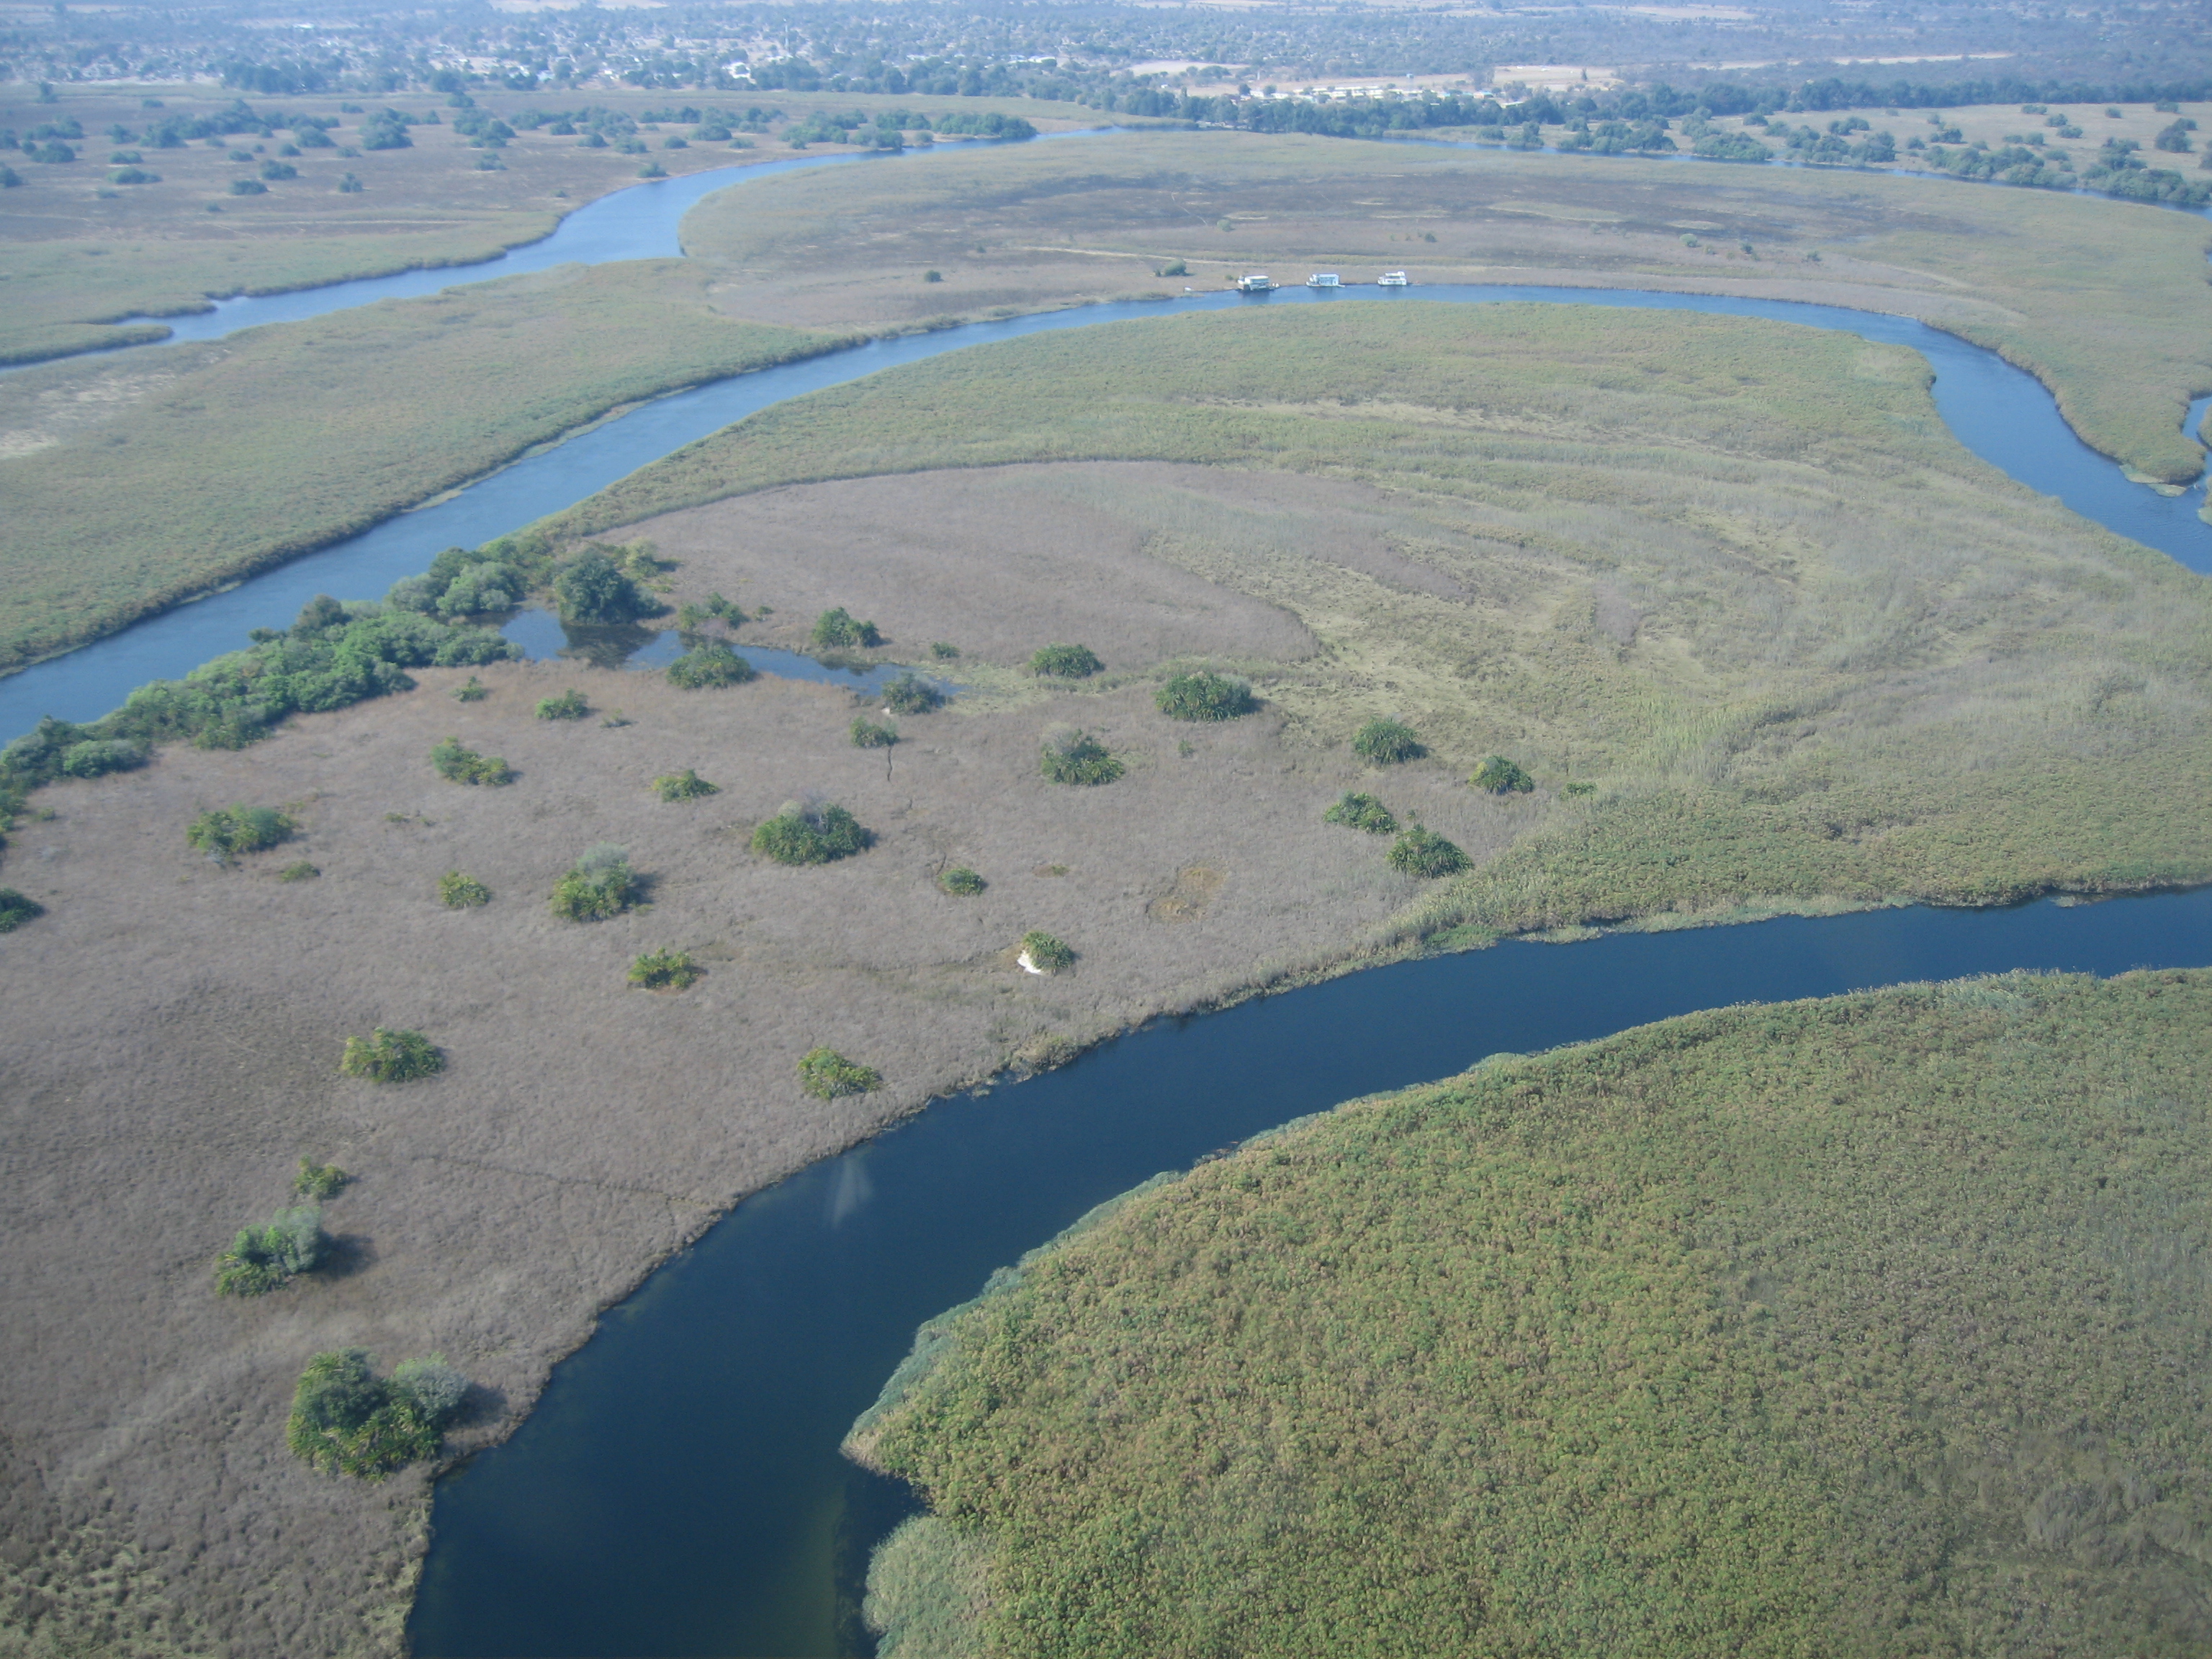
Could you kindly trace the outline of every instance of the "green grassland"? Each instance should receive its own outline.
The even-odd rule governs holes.
[[[547,526],[567,535],[603,532],[677,507],[796,482],[1038,461],[1152,460],[1291,472],[1381,491],[1382,537],[1399,566],[1359,564],[1294,504],[1275,511],[1095,470],[1069,496],[1136,520],[1153,555],[1290,610],[1324,642],[1317,658],[1255,671],[1294,741],[1345,745],[1366,719],[1396,714],[1462,775],[1489,752],[1516,758],[1541,782],[1520,842],[1465,877],[1436,884],[1400,921],[1396,938],[1483,935],[1753,903],[2002,901],[2052,888],[2112,889],[2206,879],[2212,866],[2203,802],[2212,791],[2212,604],[2202,579],[2007,480],[1953,441],[1931,407],[1918,354],[1786,325],[1676,313],[1410,305],[1267,309],[1126,324],[1024,339],[909,366],[774,408],[636,473]]]
[[[705,201],[686,218],[686,248],[732,273],[720,302],[737,314],[774,319],[797,293],[821,292],[811,321],[872,322],[884,280],[910,283],[923,266],[941,270],[929,302],[951,314],[1030,309],[1115,295],[1211,288],[1248,269],[1294,282],[1317,268],[1368,283],[1383,268],[1410,267],[1416,282],[1536,281],[1746,293],[1910,313],[2000,351],[2051,385],[2075,428],[2098,448],[2162,481],[2193,479],[2203,455],[2179,429],[2189,398],[2212,389],[2212,295],[2204,260],[2212,234],[2202,217],[2100,198],[1860,171],[1761,168],[1235,134],[1150,134],[934,157],[926,165],[760,180],[738,195]],[[1161,281],[1153,273],[1180,259],[1190,274]]]
[[[11,526],[0,556],[0,667],[81,643],[236,577],[356,532],[631,401],[834,347],[836,337],[729,321],[704,307],[702,273],[684,261],[607,267],[565,267],[421,300],[391,301],[207,344],[153,348],[109,361],[88,379],[85,365],[40,367],[0,380],[0,426],[40,447],[0,463],[0,514]],[[103,418],[66,426],[88,404]]]
[[[2212,1415],[2205,1396],[2206,1252],[2212,1248],[2212,973],[2017,976],[1694,1015],[1538,1058],[1498,1057],[1451,1081],[1347,1106],[1132,1195],[931,1325],[848,1449],[917,1486],[931,1508],[878,1553],[870,1601],[886,1656],[987,1651],[995,1655],[2013,1656],[2197,1655],[2212,1641]]]

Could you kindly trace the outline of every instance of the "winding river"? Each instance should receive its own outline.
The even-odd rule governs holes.
[[[855,1598],[867,1551],[909,1507],[902,1491],[844,1462],[836,1446],[927,1317],[975,1293],[986,1276],[1127,1186],[1290,1118],[1358,1096],[1455,1073],[1495,1050],[1534,1051],[1702,1007],[2017,968],[2096,971],[2212,963],[2212,891],[1976,912],[1908,908],[1705,931],[1613,935],[1571,947],[1525,945],[1400,964],[1127,1035],[1042,1078],[939,1103],[917,1120],[749,1199],[602,1321],[511,1440],[443,1480],[410,1636],[422,1656],[822,1655],[866,1652]],[[0,683],[0,738],[27,730],[44,713],[90,720],[147,679],[179,675],[323,592],[375,594],[452,544],[475,544],[569,505],[658,457],[770,404],[902,362],[1024,334],[1249,304],[1541,301],[1722,313],[1839,330],[1923,351],[1936,368],[1935,403],[1956,436],[1987,461],[2112,529],[2212,574],[2212,530],[2197,517],[2204,487],[2161,497],[2078,441],[2033,377],[1954,337],[1906,319],[1783,301],[1614,290],[1504,286],[1307,293],[1093,307],[873,343],[664,398],[364,534]],[[581,259],[673,256],[681,214],[710,190],[838,156],[732,169],[625,191],[573,214],[555,236],[465,273],[431,270],[221,306],[172,325],[188,340]]]

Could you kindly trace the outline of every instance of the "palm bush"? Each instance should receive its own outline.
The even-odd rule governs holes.
[[[1346,792],[1324,815],[1325,821],[1380,835],[1395,834],[1399,827],[1395,817],[1376,797],[1362,792]]]
[[[874,647],[882,642],[881,634],[873,623],[855,619],[842,606],[821,613],[810,633],[811,642],[815,647],[830,649]]]
[[[16,890],[0,887],[0,933],[9,933],[44,914],[44,907]]]
[[[302,860],[287,866],[278,873],[278,880],[288,883],[295,883],[317,878],[322,874],[319,867],[309,861]]]
[[[1052,644],[1041,648],[1033,654],[1030,665],[1031,672],[1036,676],[1077,679],[1089,677],[1103,671],[1103,661],[1087,647],[1079,644]]]
[[[639,895],[641,884],[629,863],[625,848],[603,843],[587,850],[556,883],[550,902],[555,915],[580,922],[607,920],[629,908]]]
[[[873,836],[843,806],[787,801],[775,816],[757,826],[750,841],[752,850],[786,865],[798,866],[823,864],[857,854],[871,844]]]
[[[1220,721],[1252,713],[1256,706],[1249,682],[1241,676],[1201,671],[1173,677],[1156,692],[1156,703],[1162,713],[1172,718],[1194,721]]]
[[[454,689],[451,694],[455,700],[465,703],[471,703],[484,700],[489,695],[489,689],[483,685],[478,677],[472,674],[464,684]]]
[[[703,975],[704,970],[697,966],[686,951],[665,950],[638,955],[629,970],[628,977],[629,984],[648,989],[681,991],[688,989]]]
[[[319,1165],[303,1157],[294,1182],[294,1194],[319,1202],[333,1197],[349,1183],[351,1178],[347,1173],[333,1165]]]
[[[881,1073],[857,1063],[823,1046],[811,1050],[797,1065],[801,1087],[806,1093],[825,1101],[872,1091],[881,1085]]]
[[[344,1349],[316,1354],[301,1376],[286,1430],[287,1444],[295,1455],[317,1470],[378,1480],[408,1463],[435,1456],[441,1443],[441,1423],[453,1407],[434,1412],[423,1396],[442,1399],[453,1391],[443,1377],[416,1372],[424,1394],[416,1394],[417,1382],[377,1379],[363,1349]]]
[[[219,1294],[245,1297],[258,1296],[281,1287],[298,1274],[312,1271],[321,1260],[329,1242],[321,1229],[319,1206],[311,1204],[278,1211],[266,1226],[244,1228],[216,1264],[216,1284]]]
[[[1494,793],[1529,793],[1534,788],[1534,780],[1522,768],[1504,757],[1493,755],[1483,760],[1469,778],[1471,787]]]
[[[939,876],[937,884],[942,891],[952,896],[970,896],[980,894],[986,889],[988,883],[978,872],[965,867],[956,867],[945,871]]]
[[[757,677],[750,663],[720,641],[711,641],[691,648],[671,664],[666,672],[669,682],[682,690],[714,689],[744,684]]]
[[[1024,934],[1021,941],[1021,957],[1032,969],[1048,975],[1056,974],[1072,966],[1076,956],[1070,947],[1054,936],[1041,931],[1031,931]]]
[[[457,870],[449,870],[440,877],[437,889],[440,900],[447,908],[458,909],[480,907],[489,903],[492,896],[490,890],[477,879]]]
[[[346,1040],[340,1068],[343,1074],[380,1083],[398,1083],[428,1077],[444,1069],[444,1054],[422,1033],[410,1030],[397,1030],[378,1026],[368,1037],[349,1036]]]
[[[943,705],[946,699],[944,692],[910,671],[898,676],[884,687],[882,695],[884,707],[891,713],[902,714],[918,714],[933,711]]]
[[[428,757],[434,769],[447,780],[468,786],[500,787],[513,781],[516,775],[501,757],[486,757],[461,744],[457,737],[450,736],[433,748]]]
[[[951,643],[942,641],[933,642],[931,647],[932,656],[939,660],[951,660],[958,659],[961,654],[959,648]]]
[[[1411,728],[1395,719],[1382,718],[1371,720],[1361,728],[1353,739],[1354,752],[1374,765],[1383,766],[1399,764],[1421,757],[1428,752]]]
[[[895,726],[886,723],[874,722],[862,715],[856,716],[850,728],[850,740],[854,746],[865,749],[888,748],[896,744],[899,738]]]
[[[703,798],[720,793],[719,787],[702,778],[694,769],[688,769],[682,773],[661,775],[653,779],[653,787],[660,799],[665,802],[674,802]]]
[[[1055,726],[1047,730],[1041,750],[1040,769],[1043,776],[1056,783],[1081,786],[1103,785],[1115,781],[1124,775],[1125,765],[1092,736],[1073,726]]]
[[[1437,878],[1458,873],[1471,867],[1471,860],[1459,846],[1417,823],[1399,837],[1389,851],[1387,859],[1392,868],[1406,874],[1425,878]]]
[[[542,720],[571,720],[583,719],[590,711],[589,705],[582,695],[574,688],[567,688],[560,696],[539,701],[536,706],[536,716]]]
[[[265,850],[281,843],[291,835],[296,826],[289,817],[274,808],[235,805],[231,807],[205,811],[185,830],[188,844],[224,864],[240,854]]]

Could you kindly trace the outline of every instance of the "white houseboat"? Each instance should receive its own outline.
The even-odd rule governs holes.
[[[1270,292],[1276,287],[1269,275],[1262,273],[1244,275],[1236,283],[1237,292],[1249,294]]]
[[[1313,273],[1307,277],[1305,285],[1310,289],[1334,289],[1341,287],[1340,277],[1336,273]]]
[[[1388,288],[1402,288],[1409,285],[1407,275],[1402,270],[1384,273],[1377,278],[1377,285]]]

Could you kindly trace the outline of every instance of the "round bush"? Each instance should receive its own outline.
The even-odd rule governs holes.
[[[703,976],[704,970],[696,966],[686,951],[665,950],[639,955],[634,961],[628,976],[630,985],[653,990],[684,991]]]
[[[889,724],[871,721],[864,715],[854,718],[850,729],[850,740],[854,746],[865,749],[887,748],[897,744],[898,735],[896,727]]]
[[[1354,752],[1374,765],[1383,766],[1403,763],[1424,756],[1427,751],[1411,728],[1394,719],[1383,718],[1369,721],[1353,739]]]
[[[1324,821],[1357,829],[1373,834],[1395,835],[1399,827],[1395,817],[1378,799],[1370,794],[1359,792],[1346,792],[1324,815]]]
[[[945,693],[909,671],[888,684],[882,692],[884,708],[895,714],[917,714],[931,712],[942,706],[946,700]]]
[[[43,907],[18,890],[11,888],[0,888],[0,933],[9,933],[46,913]]]
[[[542,720],[573,720],[583,719],[590,711],[589,705],[580,692],[574,688],[567,688],[559,696],[540,700],[536,706],[536,717]]]
[[[691,648],[670,665],[666,675],[671,684],[685,690],[713,689],[748,683],[757,676],[750,663],[720,641],[709,641]]]
[[[1522,768],[1504,757],[1493,755],[1485,759],[1469,778],[1471,787],[1494,793],[1529,793],[1534,788],[1534,780]]]
[[[1060,726],[1048,729],[1042,746],[1040,769],[1042,775],[1057,784],[1093,786],[1110,783],[1124,775],[1124,764],[1095,738],[1074,727]]]
[[[380,1083],[395,1083],[427,1078],[443,1070],[445,1057],[422,1033],[409,1030],[395,1030],[379,1026],[368,1038],[352,1036],[346,1040],[340,1068],[343,1074]]]
[[[956,867],[942,872],[938,878],[938,884],[942,891],[952,896],[970,896],[981,893],[988,884],[978,872],[965,867]]]
[[[881,1085],[881,1074],[878,1070],[854,1063],[832,1049],[818,1046],[801,1059],[797,1068],[802,1089],[810,1095],[825,1101],[873,1091]]]
[[[1400,836],[1390,850],[1387,859],[1392,868],[1403,873],[1424,878],[1439,878],[1461,872],[1471,867],[1471,861],[1458,845],[1417,824]]]
[[[296,827],[289,817],[274,808],[235,805],[231,807],[204,811],[185,830],[188,844],[225,863],[240,854],[265,850],[286,841]]]
[[[842,606],[820,614],[809,635],[812,645],[818,648],[872,648],[882,643],[881,635],[874,623],[855,619]]]
[[[873,836],[845,808],[836,805],[817,806],[787,801],[775,817],[757,826],[751,839],[751,849],[784,865],[800,866],[823,864],[857,854],[871,844]]]
[[[1032,673],[1039,676],[1077,679],[1089,677],[1102,672],[1104,664],[1088,647],[1079,644],[1052,644],[1041,648],[1033,654],[1030,665]]]
[[[1048,975],[1056,974],[1072,966],[1076,956],[1070,947],[1054,936],[1041,931],[1031,931],[1024,934],[1021,941],[1021,957],[1031,968]]]
[[[603,843],[588,850],[557,882],[550,903],[555,915],[578,922],[607,920],[628,909],[635,900],[641,884],[628,860],[625,848]]]
[[[551,584],[561,618],[566,623],[603,625],[629,623],[652,612],[655,606],[613,560],[597,550],[586,551],[562,567]]]
[[[438,896],[442,904],[450,908],[477,908],[489,903],[492,896],[490,890],[480,881],[457,870],[451,870],[441,875],[438,882]]]
[[[1156,703],[1162,713],[1171,718],[1194,721],[1217,721],[1237,718],[1253,712],[1256,706],[1249,681],[1239,676],[1204,671],[1173,677],[1156,692]]]
[[[659,799],[667,803],[703,798],[720,793],[719,787],[700,777],[694,769],[687,769],[684,773],[655,777],[653,786]]]

